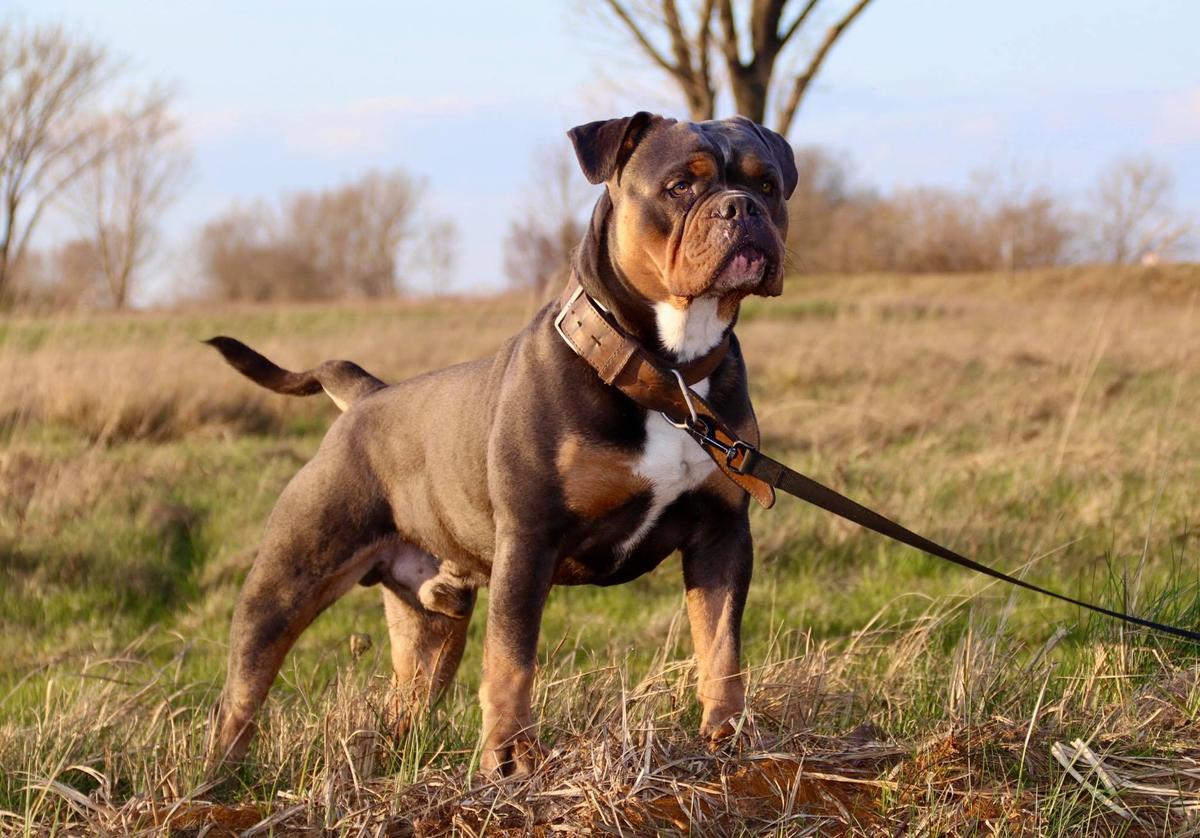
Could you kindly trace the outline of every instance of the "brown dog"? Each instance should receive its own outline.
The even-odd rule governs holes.
[[[216,730],[216,758],[239,759],[246,751],[256,715],[292,643],[317,615],[355,584],[382,583],[396,685],[407,692],[408,711],[439,696],[458,666],[477,587],[490,586],[482,692],[482,768],[492,773],[525,774],[539,755],[530,702],[542,609],[553,584],[617,584],[641,576],[679,549],[697,660],[703,736],[724,737],[745,705],[740,663],[740,625],[753,562],[746,494],[722,474],[688,434],[606,385],[556,331],[557,302],[544,308],[493,356],[388,386],[349,362],[330,362],[310,372],[290,374],[228,337],[212,341],[236,368],[275,391],[305,395],[324,389],[345,411],[331,427],[318,452],[281,493],[232,621],[228,675]],[[614,325],[672,368],[705,358],[720,345],[719,363],[695,388],[744,439],[756,444],[758,436],[737,339],[727,340],[746,294],[778,295],[782,284],[786,204],[797,178],[791,149],[783,138],[743,118],[693,124],[642,114],[584,125],[569,131],[585,176],[605,188],[576,257],[575,277]]]

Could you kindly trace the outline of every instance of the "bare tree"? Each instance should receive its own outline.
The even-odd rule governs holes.
[[[1045,187],[1029,181],[1019,169],[977,174],[967,190],[901,189],[886,196],[855,184],[848,160],[823,148],[801,147],[796,152],[798,183],[789,202],[790,218],[788,249],[794,266],[802,272],[850,273],[868,271],[941,272],[1020,270],[1064,263],[1077,232],[1076,219],[1064,203]]]
[[[1007,166],[973,173],[971,190],[977,197],[984,216],[984,245],[995,255],[997,268],[1015,271],[1061,264],[1068,258],[1068,251],[1079,233],[1076,215],[1048,187],[1032,180],[1021,164],[1014,162]]]
[[[87,122],[80,117],[93,106],[97,94],[111,75],[112,68],[103,49],[71,38],[59,27],[44,28],[21,34],[8,26],[0,29],[0,301],[11,297],[11,280],[29,244],[30,238],[47,207],[89,160],[89,154],[79,154],[80,149],[93,148]]]
[[[795,160],[798,175],[796,187],[789,201],[789,219],[788,252],[800,270],[830,270],[829,248],[839,208],[852,199],[849,164],[845,158],[824,148],[811,146],[796,149]]]
[[[457,263],[459,243],[459,231],[454,222],[448,219],[435,219],[425,225],[421,235],[421,245],[416,250],[412,260],[414,270],[424,274],[430,282],[430,290],[435,293],[447,291]]]
[[[1069,249],[1076,235],[1073,216],[1057,197],[1044,190],[1038,190],[1021,200],[1004,202],[993,208],[991,221],[998,244],[1001,266],[1011,271],[1059,265],[1067,261]]]
[[[95,242],[88,238],[77,238],[66,241],[54,248],[45,258],[41,286],[42,296],[57,309],[88,307],[95,305],[104,285],[100,261]]]
[[[186,166],[186,156],[179,144],[178,123],[169,115],[167,95],[156,92],[113,113],[97,118],[92,127],[93,142],[99,143],[102,150],[75,178],[68,190],[75,215],[88,237],[93,241],[110,304],[117,309],[126,307],[138,272],[145,265],[157,237],[157,219],[174,200]]]
[[[235,207],[207,224],[200,233],[197,246],[201,268],[211,294],[223,299],[260,301],[274,299],[319,300],[350,296],[377,297],[395,294],[403,284],[399,266],[415,260],[405,258],[407,250],[418,238],[417,218],[423,186],[412,178],[399,171],[387,173],[372,172],[352,183],[326,191],[299,193],[285,198],[281,212],[260,201],[248,207]],[[444,254],[437,269],[445,271],[453,248],[452,232],[431,230]]]
[[[415,218],[423,189],[420,183],[401,171],[387,172],[371,172],[353,183],[326,192],[297,194],[287,200],[284,215],[289,246],[309,262],[338,295],[377,297],[395,294],[402,280],[398,273],[399,250],[416,235]]]
[[[1097,254],[1104,260],[1114,264],[1127,264],[1158,259],[1170,254],[1183,243],[1190,231],[1189,225],[1179,217],[1173,206],[1174,177],[1171,171],[1159,162],[1147,157],[1119,159],[1101,174],[1090,198]]]
[[[841,6],[838,14],[811,51],[799,58],[799,48],[788,49],[808,40],[803,36],[819,21],[820,11],[829,6],[820,0],[807,0],[790,4],[785,0],[753,0],[736,4],[731,0],[699,0],[689,7],[676,0],[663,0],[655,7],[632,0],[605,0],[609,10],[643,55],[670,78],[682,93],[692,120],[714,119],[719,84],[726,84],[736,112],[765,125],[769,106],[774,105],[773,128],[786,136],[812,83],[836,42],[869,4],[870,0],[855,0]],[[781,66],[798,62],[799,71],[778,73]],[[712,57],[716,54],[724,76],[719,76],[713,67]]]
[[[326,299],[336,296],[307,260],[283,242],[279,221],[273,210],[262,201],[248,206],[235,206],[203,227],[198,237],[197,248],[201,270],[209,295],[217,299],[239,302],[260,302],[279,299],[302,300]]]
[[[532,183],[536,185],[519,217],[511,221],[504,243],[504,271],[513,287],[529,288],[536,297],[542,297],[565,279],[570,269],[572,251],[579,243],[583,236],[587,210],[595,198],[595,192],[578,175],[578,165],[566,147],[556,147],[536,154]]]

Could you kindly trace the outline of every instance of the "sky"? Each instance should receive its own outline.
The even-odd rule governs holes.
[[[454,276],[436,291],[488,291],[503,285],[502,240],[511,220],[525,210],[543,161],[575,124],[644,109],[684,115],[670,84],[641,62],[590,3],[579,0],[498,3],[372,2],[153,2],[142,0],[1,0],[0,20],[23,25],[57,23],[106,47],[124,63],[124,85],[168,84],[193,160],[183,193],[162,221],[166,250],[139,298],[150,304],[196,272],[190,246],[200,225],[234,203],[338,185],[371,169],[401,168],[426,182],[426,213],[458,224],[460,251]],[[788,137],[796,145],[821,144],[848,155],[859,181],[886,189],[914,185],[961,187],[980,169],[1015,171],[1070,197],[1081,198],[1101,168],[1118,156],[1150,154],[1176,171],[1178,206],[1200,218],[1200,66],[1194,41],[1200,29],[1200,3],[1184,0],[1131,3],[1115,0],[875,0],[836,46]],[[42,243],[69,232],[61,218],[46,225]]]

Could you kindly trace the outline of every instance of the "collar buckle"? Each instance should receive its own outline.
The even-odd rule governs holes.
[[[577,351],[576,346],[563,330],[562,325],[565,318],[576,302],[583,293],[583,289],[582,285],[576,284],[576,288],[563,305],[553,323],[555,330],[568,346]]]

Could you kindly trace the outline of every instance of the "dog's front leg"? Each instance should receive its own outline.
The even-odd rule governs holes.
[[[488,611],[484,651],[484,668],[480,696],[482,714],[481,767],[485,773],[504,776],[526,776],[532,771],[542,753],[542,748],[537,738],[531,711],[532,690],[540,624],[553,573],[554,554],[542,539],[513,533],[499,535],[489,588]]]
[[[713,524],[694,533],[683,551],[683,566],[689,619],[697,662],[698,694],[702,709],[701,735],[714,741],[728,737],[745,706],[745,690],[740,663],[740,640],[742,616],[751,577],[753,551],[748,519],[744,507],[740,514],[712,516]]]

